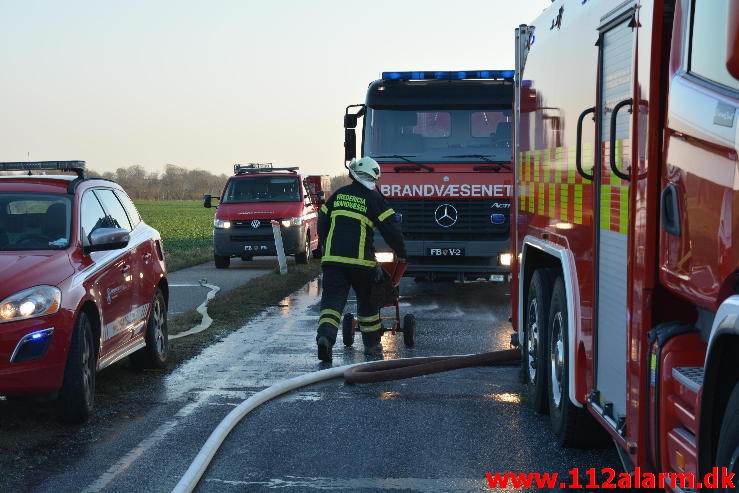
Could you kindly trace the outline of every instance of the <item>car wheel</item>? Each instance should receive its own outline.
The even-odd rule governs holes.
[[[156,292],[153,299],[145,335],[146,346],[133,354],[129,357],[132,364],[138,368],[149,368],[162,369],[166,367],[168,352],[167,308],[163,293],[157,288]]]
[[[416,333],[416,320],[413,314],[405,314],[403,321],[403,328],[402,328],[404,343],[406,347],[412,347],[415,345]]]
[[[522,349],[522,371],[528,399],[535,411],[543,414],[548,411],[547,390],[548,356],[547,346],[548,338],[548,325],[549,308],[551,297],[552,275],[549,269],[540,268],[534,272],[529,287],[525,314],[524,339]]]
[[[353,345],[355,333],[354,324],[354,317],[352,313],[348,313],[344,315],[342,322],[342,338],[343,342],[346,347],[350,347]]]
[[[295,260],[297,264],[307,264],[309,258],[310,252],[310,248],[309,237],[307,234],[304,241],[303,250],[295,255]]]
[[[734,474],[739,477],[739,384],[735,384],[734,388],[730,396],[726,409],[719,434],[716,461],[716,466],[718,466],[720,471],[725,467],[727,474]],[[716,491],[735,491],[721,488]]]
[[[214,255],[214,259],[215,267],[219,269],[224,269],[229,267],[230,263],[230,257],[226,256],[224,256]]]
[[[68,423],[81,424],[88,419],[93,407],[96,370],[96,356],[92,331],[92,325],[85,312],[81,312],[76,321],[71,340],[61,388],[56,401],[56,408],[58,419],[63,422]]]

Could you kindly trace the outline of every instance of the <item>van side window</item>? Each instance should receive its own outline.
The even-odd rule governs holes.
[[[726,62],[728,58],[727,49],[727,27],[729,11],[729,2],[734,0],[693,0],[693,22],[691,33],[690,72],[733,89],[739,91],[739,81],[733,77],[726,68]]]

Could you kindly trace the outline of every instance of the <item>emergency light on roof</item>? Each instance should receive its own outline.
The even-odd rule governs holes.
[[[30,176],[31,171],[62,171],[75,172],[81,180],[84,178],[86,161],[38,161],[36,162],[0,162],[0,171],[27,171]]]
[[[273,167],[272,163],[250,163],[247,165],[242,165],[237,162],[234,166],[234,174],[254,173],[258,173],[278,171],[287,171],[295,173],[298,167],[285,167],[277,168]]]
[[[512,80],[515,74],[514,70],[478,70],[474,71],[414,71],[392,72],[382,72],[382,79],[389,80],[452,80],[475,79],[497,79]]]

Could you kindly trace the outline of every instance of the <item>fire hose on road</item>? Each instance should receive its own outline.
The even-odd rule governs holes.
[[[470,355],[408,358],[360,363],[341,366],[294,377],[269,387],[255,394],[231,411],[214,430],[188,469],[173,490],[174,493],[192,492],[195,488],[220,446],[233,428],[250,412],[262,404],[293,390],[322,381],[343,377],[350,384],[387,381],[475,366],[494,366],[518,363],[521,352],[517,349],[504,350]]]

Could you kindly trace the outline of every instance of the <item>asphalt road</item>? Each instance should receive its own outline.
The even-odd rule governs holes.
[[[548,417],[535,415],[522,399],[516,366],[467,369],[399,381],[349,386],[339,379],[316,384],[263,405],[245,418],[229,436],[199,484],[197,491],[425,491],[478,491],[488,489],[485,477],[487,472],[528,471],[567,473],[572,467],[621,470],[615,450],[584,451],[559,449],[549,431]],[[315,332],[321,283],[316,280],[187,363],[147,388],[120,399],[136,399],[138,406],[121,404],[121,414],[101,433],[80,436],[76,442],[59,446],[65,456],[51,460],[27,491],[52,492],[68,491],[155,492],[171,491],[221,419],[246,398],[267,387],[288,378],[324,368],[315,357]],[[384,358],[475,353],[507,348],[510,332],[507,286],[484,284],[417,284],[405,279],[401,285],[401,314],[413,313],[418,321],[417,345],[412,350],[404,347],[401,334],[384,334]],[[334,366],[365,360],[359,340],[353,348],[343,348],[340,339],[334,350]]]

